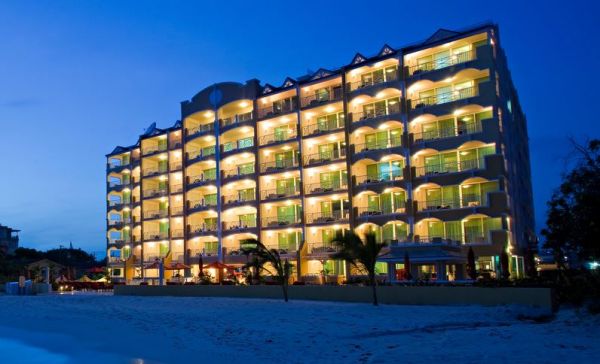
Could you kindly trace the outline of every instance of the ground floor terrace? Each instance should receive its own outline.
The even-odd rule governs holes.
[[[520,319],[519,315],[532,313],[513,306],[486,307],[478,306],[416,306],[382,305],[377,307],[367,304],[303,301],[284,302],[278,299],[242,299],[186,297],[142,297],[83,295],[51,295],[32,297],[0,295],[0,347],[3,363],[173,363],[196,362],[229,363],[234,352],[236,360],[247,363],[270,362],[284,358],[289,363],[332,363],[340,361],[349,363],[447,362],[584,363],[594,363],[600,355],[597,339],[600,335],[599,317],[572,310],[559,311],[555,319],[542,324]]]

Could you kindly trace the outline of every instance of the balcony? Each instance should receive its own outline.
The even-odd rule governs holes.
[[[222,179],[230,181],[230,180],[239,179],[245,178],[246,176],[253,175],[255,172],[254,163],[249,166],[242,167],[238,166],[237,168],[223,171],[222,174]]]
[[[188,231],[191,236],[195,236],[212,235],[216,234],[217,230],[217,224],[211,224],[201,223],[203,224],[188,225]]]
[[[243,114],[238,114],[228,118],[220,119],[219,122],[220,120],[221,131],[232,129],[238,125],[248,122],[250,122],[253,118],[253,114],[252,112],[248,112]]]
[[[459,172],[484,168],[484,164],[483,160],[477,159],[472,159],[470,160],[466,160],[454,162],[440,164],[426,165],[428,166],[415,167],[416,177],[428,176],[432,176]]]
[[[362,122],[360,123],[365,123],[376,120],[382,121],[392,116],[392,115],[399,114],[401,110],[400,103],[398,102],[393,104],[389,104],[387,108],[382,108],[370,109],[366,111],[350,113],[348,114],[350,122],[355,123]]]
[[[331,243],[316,242],[314,243],[307,243],[307,254],[311,256],[328,256],[334,254],[340,250],[339,247]]]
[[[169,233],[167,232],[162,232],[157,231],[153,232],[144,232],[143,236],[145,241],[154,240],[164,240],[169,238]]]
[[[267,249],[272,250],[276,250],[279,254],[280,256],[285,257],[289,257],[296,256],[299,247],[297,243],[295,242],[291,242],[288,244],[266,244]]]
[[[257,224],[256,217],[252,218],[254,219],[250,219],[243,221],[227,221],[222,223],[224,232],[242,231],[248,229],[252,229],[257,227]]]
[[[323,194],[342,191],[347,190],[347,181],[342,179],[336,181],[319,183],[309,184],[305,186],[305,195],[318,194]]]
[[[187,134],[188,138],[192,138],[214,132],[214,125],[215,124],[212,123],[208,124],[204,124],[193,128],[187,129]]]
[[[392,183],[396,181],[400,181],[404,179],[401,171],[391,173],[385,173],[372,175],[356,176],[355,179],[356,186],[363,186],[377,184],[381,184]]]
[[[180,161],[176,161],[178,162],[171,162],[169,165],[169,170],[172,171],[177,171],[182,169],[182,162]]]
[[[173,139],[169,140],[168,145],[170,150],[177,149],[181,149],[182,147],[182,141],[180,137],[177,139]]]
[[[172,194],[176,194],[184,192],[183,191],[183,186],[182,184],[179,184],[175,185],[171,185],[170,189],[170,193]]]
[[[476,52],[473,50],[460,53],[450,56],[434,60],[416,65],[409,67],[408,72],[409,76],[413,76],[424,73],[449,67],[455,65],[468,62],[476,59]]]
[[[170,212],[172,216],[179,216],[183,215],[184,211],[184,210],[183,206],[171,206],[170,208]]]
[[[474,121],[476,122],[462,124],[457,127],[438,128],[424,132],[416,133],[414,135],[414,139],[415,143],[420,143],[437,140],[450,138],[459,136],[473,134],[482,132],[482,126],[480,121]]]
[[[424,201],[418,201],[417,205],[419,211],[432,211],[452,209],[468,208],[472,208],[481,206],[484,202],[481,195],[475,194],[470,194],[468,195],[462,195],[462,198],[448,199],[432,199]]]
[[[324,122],[319,122],[312,124],[307,125],[302,128],[302,132],[304,137],[316,136],[334,131],[338,131],[343,129],[345,125],[344,118],[337,118],[337,120],[333,120]]]
[[[221,153],[222,151],[221,159],[232,154],[238,153],[246,151],[251,151],[254,146],[254,139],[248,140],[239,140],[230,144],[221,146]]]
[[[395,69],[390,69],[389,72],[385,72],[385,76],[383,73],[381,76],[354,82],[350,82],[346,83],[346,92],[354,92],[358,91],[367,90],[373,87],[378,85],[382,85],[396,81],[399,79],[399,73],[397,68]]]
[[[150,211],[144,211],[143,214],[143,218],[147,220],[152,219],[165,218],[169,216],[168,211],[169,210],[154,210]]]
[[[115,160],[107,163],[107,171],[115,171],[129,166],[130,165],[130,161],[129,160],[119,161]]]
[[[357,213],[356,218],[363,218],[367,219],[371,217],[387,215],[402,214],[406,214],[406,205],[404,201],[400,205],[393,208],[390,206],[361,207],[357,207],[356,211]]]
[[[168,195],[168,190],[167,188],[164,188],[160,189],[152,189],[144,190],[142,193],[144,198],[151,198],[164,196]]]
[[[184,238],[184,230],[182,229],[174,229],[176,230],[171,230],[171,238]]]
[[[201,173],[201,174],[193,176],[188,176],[187,179],[188,185],[195,187],[215,182],[216,180],[216,173]]]
[[[356,154],[365,153],[369,152],[374,151],[386,150],[391,148],[402,147],[402,139],[401,135],[396,137],[393,137],[386,140],[367,143],[355,144],[354,146]]]
[[[144,177],[148,177],[163,174],[168,172],[166,163],[157,167],[147,168],[142,171],[142,174]]]
[[[207,210],[216,208],[217,206],[217,201],[207,200],[203,198],[201,199],[188,201],[187,206],[188,211],[190,212],[194,212]]]
[[[186,160],[191,163],[203,160],[215,155],[216,154],[216,150],[215,146],[211,146],[211,147],[202,148],[202,149],[186,153]]]
[[[272,200],[285,199],[295,197],[300,195],[300,186],[289,186],[289,187],[273,189],[265,190],[261,190],[261,200]]]
[[[474,86],[470,87],[463,88],[459,90],[455,90],[450,92],[440,93],[436,95],[414,99],[410,100],[411,107],[413,110],[420,109],[436,105],[444,104],[455,101],[469,98],[473,97],[478,96],[478,86]]]
[[[328,88],[324,90],[322,89],[312,95],[303,97],[301,101],[301,107],[306,108],[319,106],[331,102],[339,101],[343,98],[343,93],[341,85]]]
[[[142,155],[145,156],[156,153],[166,151],[167,149],[167,143],[162,143],[160,144],[143,148],[142,149]]]
[[[294,159],[284,159],[280,160],[277,160],[266,162],[260,164],[260,173],[275,173],[289,169],[299,167],[298,161]]]
[[[108,220],[108,226],[112,228],[121,228],[125,224],[124,221],[120,220]]]
[[[271,134],[264,135],[259,138],[259,145],[264,146],[272,144],[281,143],[296,139],[298,135],[295,125],[291,127],[284,132],[280,132]]]
[[[294,226],[302,224],[302,220],[301,216],[288,215],[290,216],[273,216],[263,217],[261,220],[261,228],[280,228]]]
[[[346,154],[346,150],[343,146],[341,149],[336,149],[329,151],[324,151],[319,153],[303,156],[304,166],[312,166],[331,162],[340,160],[345,158]]]
[[[259,109],[258,112],[258,118],[263,119],[275,117],[281,115],[287,114],[293,112],[297,110],[297,101],[295,97],[294,97],[283,100],[283,102],[275,103],[271,106]]]
[[[307,213],[306,216],[306,224],[327,224],[340,223],[347,222],[349,218],[349,210],[345,209],[340,211],[325,212]]]
[[[223,201],[224,205],[238,205],[256,201],[256,197],[254,192],[251,194],[246,194],[248,193],[229,195],[223,196]]]

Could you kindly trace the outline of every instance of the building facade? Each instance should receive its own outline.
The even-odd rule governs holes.
[[[383,47],[375,56],[355,55],[349,64],[334,70],[325,69],[297,78],[288,78],[278,87],[252,80],[244,84],[227,82],[212,85],[181,104],[181,120],[163,130],[152,124],[133,146],[115,148],[107,157],[107,235],[108,261],[114,280],[148,280],[158,277],[158,270],[148,265],[158,258],[188,264],[187,276],[197,275],[200,260],[205,264],[216,261],[235,266],[244,264],[248,258],[239,251],[246,238],[258,238],[294,263],[294,279],[308,282],[328,280],[341,282],[354,273],[344,262],[330,259],[335,250],[330,240],[337,234],[352,230],[360,234],[371,232],[389,245],[377,268],[392,281],[402,279],[405,257],[409,255],[412,277],[441,281],[464,279],[468,247],[473,247],[480,271],[493,276],[499,272],[501,251],[509,253],[511,274],[523,275],[524,255],[536,246],[526,123],[500,42],[497,25],[488,24],[462,31],[437,30],[428,40],[402,48]]]
[[[13,254],[18,247],[19,238],[18,234],[20,231],[6,226],[0,225],[0,251],[1,251],[7,254]]]

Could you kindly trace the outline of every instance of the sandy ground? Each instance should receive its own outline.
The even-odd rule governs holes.
[[[596,362],[600,356],[600,317],[569,309],[560,311],[552,322],[540,323],[519,319],[519,315],[532,312],[518,307],[439,306],[396,306],[296,301],[229,299],[222,298],[120,297],[106,295],[51,295],[28,297],[0,296],[0,350],[14,353],[0,357],[1,363],[81,363],[179,363],[183,362],[206,363],[241,361],[247,362],[330,363],[334,362],[355,363],[419,362],[430,361],[473,363],[477,362],[538,363],[575,362],[582,363]],[[44,355],[29,354],[20,344],[48,353],[47,360],[35,361]],[[63,359],[55,359],[58,353]]]

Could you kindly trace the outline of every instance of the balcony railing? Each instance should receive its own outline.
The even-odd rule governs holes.
[[[142,192],[144,198],[148,198],[160,196],[164,196],[168,194],[168,190],[165,188],[163,189],[153,189],[145,190]]]
[[[390,104],[387,108],[379,109],[370,109],[367,111],[351,113],[349,114],[350,122],[356,122],[368,120],[391,115],[396,114],[400,112],[400,103],[396,103],[394,104]]]
[[[210,208],[214,208],[218,205],[216,201],[207,201],[207,200],[203,198],[201,199],[188,201],[188,208],[191,209]]]
[[[341,84],[330,88],[328,88],[327,92],[321,93],[315,93],[311,95],[303,97],[301,101],[302,107],[311,107],[320,105],[326,103],[341,100],[343,95]]]
[[[177,184],[175,185],[171,185],[170,192],[172,194],[180,193],[183,192],[183,185],[181,184]]]
[[[302,220],[301,216],[294,215],[284,216],[273,216],[263,217],[261,220],[261,227],[266,228],[283,227],[292,225],[301,224]]]
[[[327,132],[337,130],[343,129],[345,125],[345,122],[343,118],[339,118],[338,120],[334,121],[326,121],[328,122],[310,124],[303,127],[303,136],[307,136],[316,135]]]
[[[239,167],[232,169],[223,171],[222,174],[223,178],[228,178],[241,177],[253,174],[255,173],[254,163],[250,166],[246,167]]]
[[[212,173],[208,174],[203,173],[198,175],[188,177],[188,184],[194,184],[206,182],[212,182],[216,181],[216,174]]]
[[[436,164],[418,167],[415,168],[416,176],[418,177],[422,176],[441,175],[439,174],[454,173],[469,170],[478,169],[483,168],[484,164],[482,160],[478,159],[469,159],[471,160],[466,160],[441,164]]]
[[[299,185],[293,186],[282,188],[273,189],[265,190],[261,190],[261,200],[266,200],[283,198],[297,196],[300,194],[300,187]]]
[[[200,125],[196,127],[188,129],[188,136],[193,136],[211,132],[215,131],[214,130],[214,125],[215,124],[211,123],[210,124],[206,124]]]
[[[182,229],[176,229],[171,231],[171,237],[174,238],[183,238],[184,236],[184,230]]]
[[[297,160],[293,159],[284,159],[280,160],[276,160],[265,162],[260,164],[260,173],[270,173],[279,171],[284,170],[290,168],[298,167],[299,165]]]
[[[392,72],[386,72],[386,76],[376,77],[369,80],[363,80],[345,84],[347,89],[350,92],[365,88],[377,85],[398,80],[399,73],[397,69]]]
[[[450,56],[434,60],[409,67],[409,75],[415,75],[431,71],[445,68],[454,65],[467,62],[476,59],[476,54],[474,50],[464,52],[460,53]]]
[[[375,175],[370,175],[356,176],[356,184],[357,186],[370,184],[374,184],[386,182],[398,181],[404,179],[401,171],[390,173],[383,173]]]
[[[378,150],[382,150],[402,146],[402,139],[399,135],[398,137],[393,137],[385,141],[379,141],[371,143],[367,143],[355,144],[355,153],[362,153],[370,151]]]
[[[288,141],[297,138],[296,126],[294,126],[289,128],[286,132],[282,133],[282,132],[264,135],[259,138],[259,145],[266,145],[274,143]]]
[[[306,185],[305,190],[305,194],[313,194],[333,192],[342,191],[347,189],[347,181],[344,179],[337,180],[339,181],[326,182],[310,184]]]
[[[276,116],[286,114],[296,110],[297,108],[297,102],[294,97],[291,102],[282,104],[272,105],[268,107],[262,108],[258,110],[258,117],[261,118],[275,117]]]
[[[168,144],[170,149],[178,149],[182,147],[182,141],[180,137],[176,139],[173,139],[169,140]]]
[[[204,248],[200,249],[190,249],[189,253],[189,257],[193,258],[197,258],[200,254],[204,257],[209,257],[218,255],[218,249],[216,248]]]
[[[189,152],[186,154],[186,158],[189,162],[191,160],[204,158],[215,155],[216,154],[216,150],[215,146],[213,146]]]
[[[182,205],[180,206],[172,206],[170,207],[170,211],[171,215],[183,215],[184,210]]]
[[[431,140],[442,139],[471,134],[478,133],[482,131],[482,127],[480,121],[475,122],[467,123],[460,125],[457,127],[452,127],[438,128],[424,132],[416,133],[414,135],[414,140],[417,142],[421,142]]]
[[[221,127],[226,127],[242,123],[248,121],[252,120],[253,116],[252,112],[242,114],[238,114],[234,116],[228,118],[220,119]]]
[[[436,210],[453,209],[475,207],[481,206],[483,202],[481,195],[475,194],[466,194],[461,196],[463,198],[447,199],[441,199],[421,201],[417,203],[419,211],[429,211]]]
[[[292,242],[288,244],[271,244],[267,243],[266,245],[267,249],[271,250],[275,250],[281,255],[295,255],[298,250],[299,246],[299,244],[295,242]]]
[[[146,219],[152,219],[163,218],[168,217],[168,210],[153,210],[151,211],[144,211],[143,213],[143,217]]]
[[[144,232],[144,240],[153,240],[168,239],[169,237],[169,233],[167,232],[160,232],[156,231],[154,232]]]
[[[312,255],[321,254],[333,254],[339,251],[340,249],[338,246],[332,243],[314,242],[316,243],[308,243],[307,246],[307,253]]]
[[[307,166],[317,164],[324,163],[337,160],[342,159],[346,156],[346,150],[343,146],[342,148],[329,151],[324,151],[314,154],[304,156],[304,165]]]
[[[209,233],[213,233],[217,231],[217,224],[211,224],[201,223],[203,224],[189,225],[188,226],[188,231],[192,234]]]
[[[147,168],[142,171],[143,176],[146,177],[154,175],[162,174],[167,172],[167,166],[165,165],[160,165],[162,166],[151,168]]]
[[[163,144],[161,144],[147,147],[142,149],[142,155],[148,155],[154,153],[165,151],[167,150],[167,144],[165,143]]]
[[[325,212],[307,213],[306,216],[306,224],[318,224],[333,223],[347,221],[349,217],[349,210],[345,209],[340,211]]]
[[[227,221],[222,223],[223,225],[223,231],[241,230],[258,227],[257,226],[257,222],[255,217],[254,219],[250,219],[245,221]]]
[[[443,104],[463,99],[477,96],[478,92],[478,87],[467,87],[462,89],[430,96],[411,100],[412,109],[416,109],[436,105]]]
[[[107,165],[108,170],[112,170],[117,169],[123,167],[129,166],[130,165],[130,161],[128,160],[121,162],[108,162]]]
[[[403,200],[402,203],[397,206],[391,207],[393,206],[369,207],[357,207],[357,217],[360,218],[374,216],[393,214],[402,214],[406,212],[406,206]]]
[[[248,194],[244,193],[246,194],[228,195],[224,196],[223,198],[224,203],[227,204],[241,203],[248,202],[256,201],[256,197],[255,194]]]
[[[169,168],[171,172],[172,171],[181,170],[182,168],[182,162],[180,161],[176,162],[173,162],[169,164]]]
[[[117,201],[108,201],[108,206],[111,207],[115,207],[120,206],[126,204],[130,203],[129,202]]]

